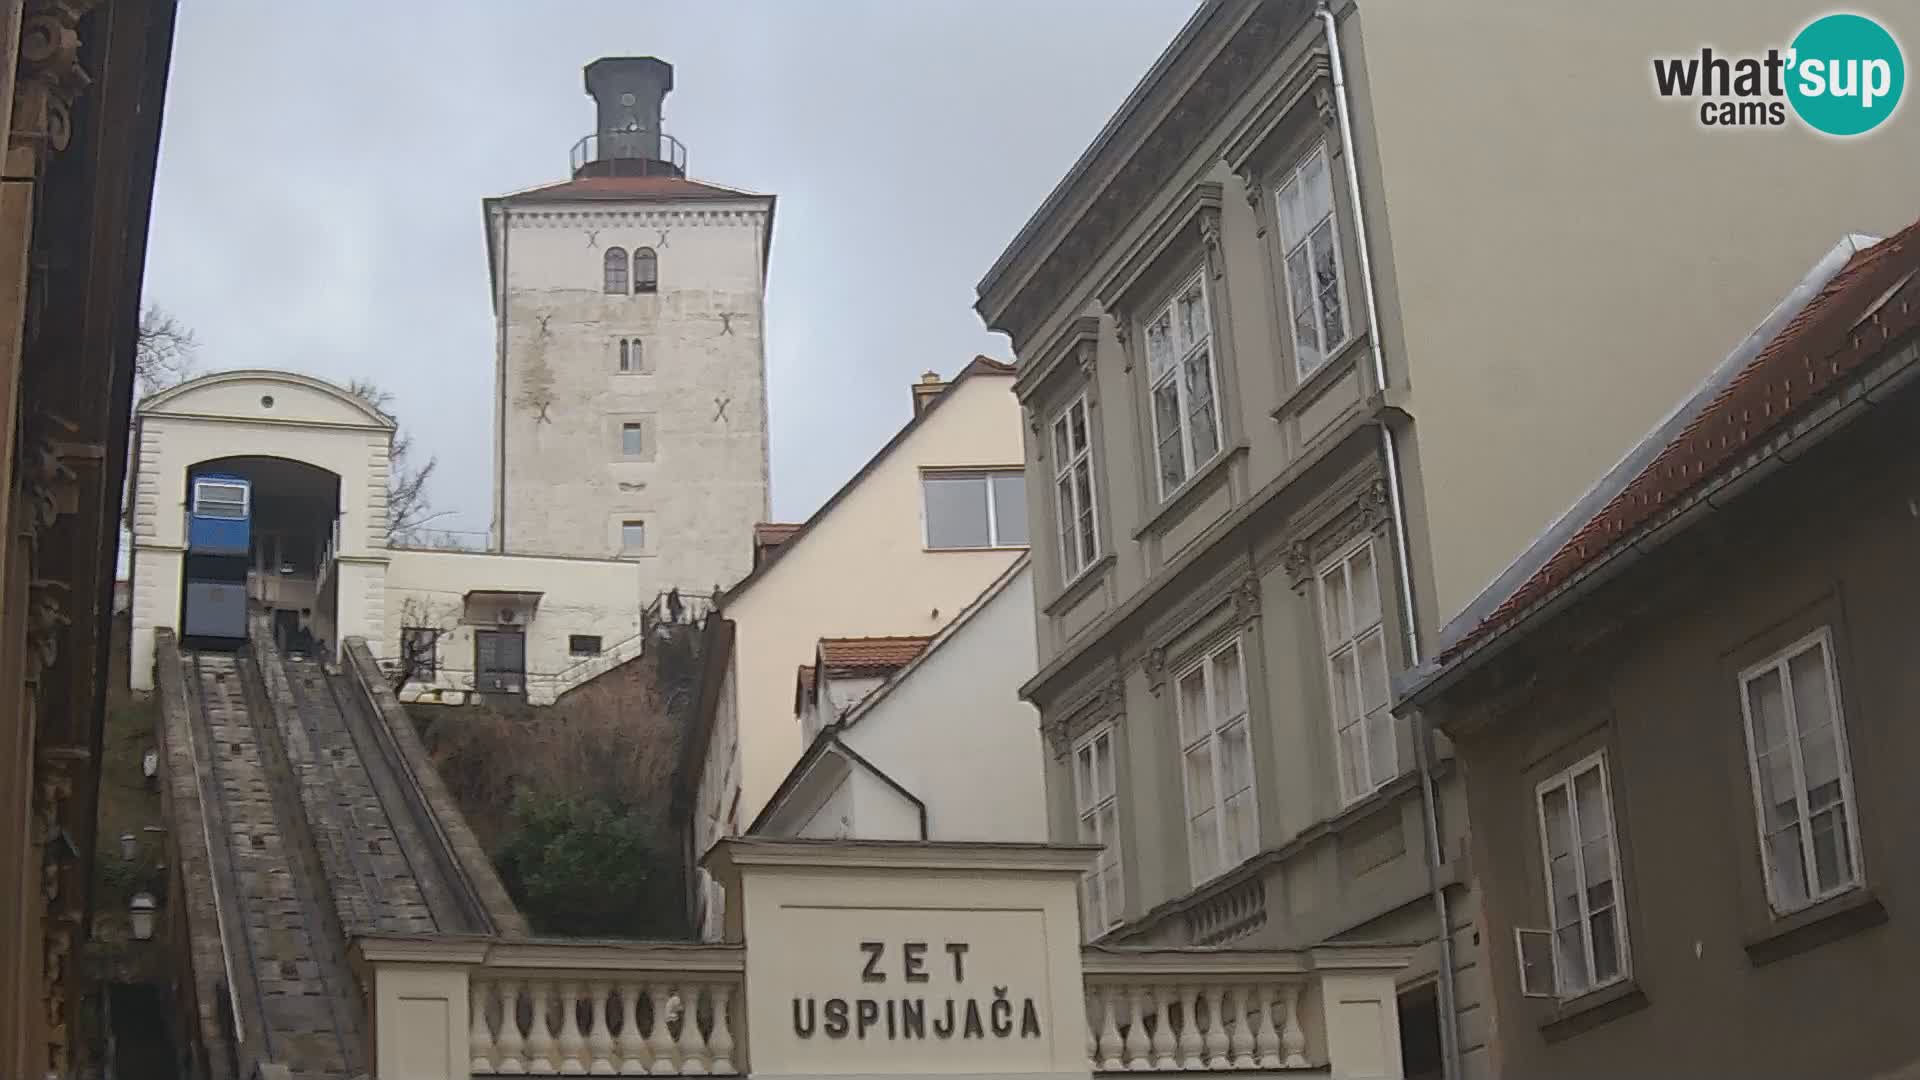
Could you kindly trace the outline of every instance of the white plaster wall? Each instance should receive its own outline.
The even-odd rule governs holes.
[[[1006,585],[884,693],[854,715],[840,739],[926,804],[931,841],[1045,842],[1048,838],[1044,789],[1044,753],[1037,710],[1019,698],[1017,689],[1035,670],[1036,649],[1031,569],[1022,567]],[[892,837],[899,831],[900,797],[868,799],[856,793],[856,835],[868,838]]]
[[[205,376],[148,399],[136,413],[130,524],[133,584],[130,684],[136,689],[151,690],[155,628],[176,626],[179,611],[189,468],[203,461],[232,456],[263,456],[296,460],[330,471],[339,477],[339,554],[345,575],[340,595],[339,635],[380,635],[387,513],[387,482],[393,425],[340,390],[315,379],[283,372],[235,371]]]
[[[392,550],[381,601],[382,621],[375,652],[382,660],[399,659],[401,630],[409,625],[440,629],[435,678],[408,686],[408,698],[425,689],[468,691],[474,686],[474,626],[463,621],[465,593],[474,589],[537,592],[543,594],[532,618],[520,624],[526,636],[528,701],[548,704],[561,692],[599,673],[620,659],[639,655],[642,607],[653,595],[643,564],[620,560],[521,556],[465,551],[398,549]],[[568,637],[577,634],[594,634],[603,639],[600,661],[569,655]],[[342,607],[346,606],[346,582],[343,578]]]
[[[504,542],[508,552],[608,557],[620,555],[620,521],[645,521],[648,547],[639,558],[656,562],[657,580],[700,592],[738,580],[751,566],[751,526],[769,516],[763,330],[763,256],[771,199],[745,195],[739,200],[521,205],[504,209],[504,229],[496,223],[506,281],[504,400],[498,403]],[[652,295],[608,295],[602,291],[602,258],[610,247],[654,247],[659,258],[659,291]],[[620,374],[616,342],[623,336],[643,341],[643,373]],[[621,425],[629,420],[643,424],[644,446],[640,459],[622,457]]]
[[[740,757],[738,743],[738,712],[734,670],[730,667],[722,678],[713,726],[709,733],[705,763],[696,794],[696,818],[694,824],[694,857],[702,858],[721,837],[741,834],[745,823],[738,819],[740,792]],[[701,909],[700,927],[703,940],[719,940],[722,935],[725,904],[724,890],[703,866],[696,869]]]
[[[981,372],[956,385],[923,423],[824,517],[786,546],[764,575],[725,603],[725,615],[737,623],[733,668],[737,691],[743,821],[752,821],[803,750],[792,695],[795,669],[811,660],[820,637],[932,634],[967,606],[1026,550],[929,551],[924,547],[920,469],[924,466],[1018,466],[1021,460],[1021,420],[1010,376]]]

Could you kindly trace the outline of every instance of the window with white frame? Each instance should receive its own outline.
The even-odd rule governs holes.
[[[1082,394],[1055,417],[1052,427],[1056,522],[1061,548],[1061,576],[1063,581],[1072,581],[1099,557],[1099,543],[1093,476],[1094,462],[1091,446],[1086,395]]]
[[[1084,876],[1082,886],[1083,928],[1088,938],[1095,937],[1120,922],[1123,908],[1122,854],[1118,820],[1113,728],[1105,724],[1076,742],[1073,757],[1073,784],[1080,842],[1102,846],[1093,869]]]
[[[1177,677],[1176,705],[1181,743],[1190,869],[1194,884],[1212,879],[1250,857],[1256,852],[1257,832],[1253,764],[1241,648],[1237,637],[1207,654]]]
[[[1198,273],[1147,322],[1146,333],[1158,493],[1163,500],[1216,455],[1221,446],[1209,302],[1204,285],[1204,273]]]
[[[923,494],[927,548],[934,549],[962,549],[1024,546],[1029,542],[1023,471],[1011,470],[923,472]]]
[[[1278,228],[1283,250],[1283,271],[1298,376],[1304,378],[1318,368],[1348,337],[1338,237],[1335,225],[1331,179],[1326,145],[1320,144],[1283,177],[1276,193]]]
[[[1374,546],[1370,535],[1321,567],[1318,577],[1324,642],[1328,668],[1330,704],[1335,728],[1342,801],[1349,802],[1365,797],[1399,774],[1395,728],[1390,708],[1389,677],[1381,599]]]
[[[1829,630],[1823,628],[1775,656],[1741,673],[1740,686],[1768,898],[1774,911],[1782,914],[1803,908],[1861,884],[1862,872],[1852,778]]]
[[[1597,753],[1540,783],[1535,790],[1552,930],[1552,954],[1556,997],[1570,998],[1625,978],[1629,970],[1626,926],[1610,793],[1604,753]]]

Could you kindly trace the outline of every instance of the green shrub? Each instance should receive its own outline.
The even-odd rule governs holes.
[[[557,936],[642,938],[671,936],[678,926],[679,893],[669,845],[663,845],[655,829],[637,809],[599,797],[522,791],[513,801],[508,832],[494,858],[505,885],[537,933]]]

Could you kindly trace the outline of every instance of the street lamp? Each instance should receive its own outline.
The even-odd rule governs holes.
[[[152,939],[157,905],[151,893],[141,892],[136,894],[130,899],[129,912],[132,934],[136,940],[144,941]]]

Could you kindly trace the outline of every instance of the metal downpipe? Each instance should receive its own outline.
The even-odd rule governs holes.
[[[1436,980],[1444,1074],[1450,1080],[1460,1080],[1461,1074],[1454,956],[1449,906],[1440,877],[1442,853],[1439,835],[1437,793],[1433,775],[1433,751],[1430,726],[1422,715],[1414,720],[1414,746],[1422,800],[1427,880],[1438,928],[1440,967]],[[1369,348],[1377,393],[1384,393],[1388,386],[1377,301],[1337,19],[1325,0],[1321,0],[1313,13],[1323,26],[1339,128],[1368,327]],[[1380,423],[1381,449],[1387,481],[1408,667],[1418,666],[1422,659],[1410,567],[1410,553],[1403,487],[1394,432],[1385,420]]]

